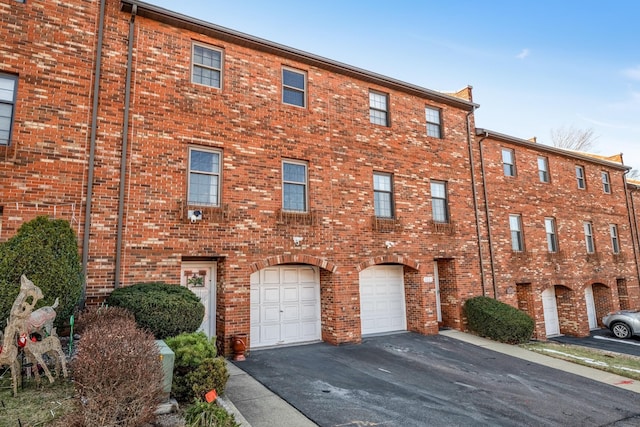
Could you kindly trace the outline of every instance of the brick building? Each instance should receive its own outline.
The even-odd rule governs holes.
[[[80,1],[0,0],[3,44],[0,77],[6,138],[0,141],[1,207],[0,242],[10,238],[22,223],[42,214],[68,218],[78,233],[86,275],[87,303],[101,302],[115,287],[153,280],[185,285],[202,297],[208,312],[202,329],[218,337],[228,351],[230,336],[247,332],[252,348],[317,340],[333,343],[359,342],[363,334],[405,330],[435,334],[439,325],[464,329],[463,300],[476,295],[494,295],[536,317],[538,337],[545,334],[542,297],[545,287],[555,289],[561,332],[580,335],[587,333],[585,290],[591,287],[596,315],[622,304],[625,290],[629,305],[638,303],[637,266],[624,188],[624,167],[620,163],[565,152],[475,128],[471,87],[454,94],[436,92],[132,0]],[[559,249],[555,255],[546,254],[540,225],[547,217],[557,219]],[[574,254],[584,250],[581,224],[587,220],[593,223],[597,251],[576,261]],[[509,215],[520,215],[526,246],[515,252],[510,245]],[[571,191],[569,185],[573,163],[585,167],[589,191]],[[500,149],[514,150],[519,175],[505,179]],[[545,186],[535,182],[537,156],[547,156],[551,183]],[[618,226],[620,254],[607,253],[604,226]],[[610,174],[611,195],[597,194],[596,178],[601,171]],[[583,216],[571,215],[566,199],[573,199]],[[534,199],[553,188],[557,196]]]

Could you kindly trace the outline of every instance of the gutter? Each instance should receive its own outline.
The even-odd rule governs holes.
[[[475,173],[475,168],[473,158],[473,138],[471,132],[470,116],[474,113],[475,109],[466,115],[467,132],[469,153],[473,202],[477,235],[478,237],[478,251],[480,268],[482,295],[486,297],[486,290],[484,266],[484,259],[482,245],[482,237],[480,223],[477,195]]]
[[[120,277],[122,257],[122,244],[125,190],[127,162],[128,137],[130,113],[131,82],[135,21],[138,7],[134,4],[131,11],[131,16],[129,26],[128,50],[125,91],[125,101],[123,123],[123,133],[119,190],[118,201],[117,231],[116,244],[115,272],[114,277],[114,290],[120,286]]]
[[[630,171],[630,169],[624,172],[623,178],[623,182],[625,190],[625,199],[627,206],[628,219],[631,227],[632,243],[633,250],[636,270],[636,274],[640,284],[640,277],[639,260],[638,256],[637,247],[640,241],[638,234],[638,227],[637,218],[633,196],[633,192],[629,192],[627,180],[627,175]],[[629,202],[629,198],[631,198],[631,207]]]
[[[483,187],[483,195],[485,203],[485,211],[487,227],[487,234],[489,249],[489,253],[494,299],[498,299],[497,285],[496,281],[495,266],[491,229],[491,222],[489,205],[488,200],[488,194],[485,176],[484,152],[483,147],[483,141],[490,136],[488,131],[484,131],[484,133],[478,142],[480,155],[481,167],[481,172]]]
[[[89,246],[91,226],[92,200],[95,163],[96,138],[97,130],[99,98],[101,76],[102,54],[105,11],[105,0],[101,0],[100,5],[98,34],[95,69],[94,74],[93,100],[90,137],[90,149],[88,169],[86,201],[82,250],[82,269],[83,283],[80,301],[80,309],[84,308],[86,299],[87,281],[87,272],[89,252]]]

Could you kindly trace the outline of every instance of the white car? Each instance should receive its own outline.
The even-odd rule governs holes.
[[[605,326],[610,329],[614,336],[624,339],[629,338],[634,335],[640,336],[640,310],[622,310],[610,313],[603,317],[602,321]]]

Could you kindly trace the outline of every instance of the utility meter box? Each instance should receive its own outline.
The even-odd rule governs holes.
[[[173,371],[175,359],[175,354],[167,344],[162,340],[156,340],[160,355],[159,356],[162,362],[163,376],[163,391],[168,394],[171,392],[172,381]]]

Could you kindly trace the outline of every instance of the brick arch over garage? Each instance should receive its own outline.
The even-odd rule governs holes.
[[[283,264],[306,264],[316,266],[333,273],[337,272],[337,265],[334,263],[325,259],[310,255],[302,254],[286,254],[282,255],[269,257],[261,261],[252,263],[249,267],[252,273],[256,272],[267,267]]]
[[[382,255],[370,258],[356,265],[357,272],[359,272],[369,267],[381,264],[399,264],[407,266],[416,270],[421,273],[424,273],[425,268],[417,261],[408,257],[392,254]]]

